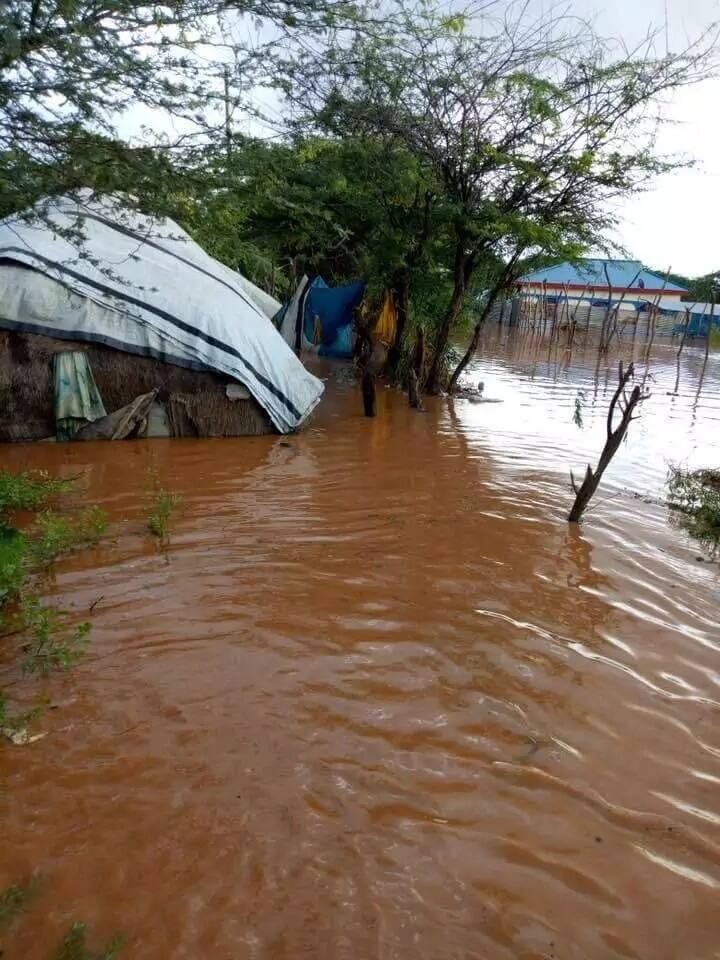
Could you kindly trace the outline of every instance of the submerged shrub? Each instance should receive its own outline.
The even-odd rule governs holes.
[[[182,503],[182,496],[161,487],[153,491],[150,507],[147,518],[147,525],[149,532],[165,543],[169,537],[169,531],[172,515]]]
[[[680,514],[680,521],[691,535],[711,546],[713,553],[717,552],[720,541],[720,470],[685,471],[671,466],[668,481],[668,505]]]
[[[28,471],[17,474],[6,471],[0,471],[0,514],[26,510],[37,510],[47,502],[52,497],[67,491],[74,485],[76,478],[64,478],[52,477],[44,471]]]
[[[7,527],[0,526],[0,607],[8,600],[19,593],[26,579],[26,567],[24,562],[25,548],[25,539],[19,532]],[[2,622],[0,617],[0,626]]]
[[[39,514],[27,543],[27,557],[30,564],[37,567],[47,567],[61,555],[75,549],[95,545],[106,530],[107,523],[105,513],[97,507],[91,507],[75,515],[64,515],[49,510]]]
[[[159,539],[162,545],[168,545],[170,524],[174,513],[181,506],[183,499],[181,495],[161,486],[155,462],[151,462],[147,472],[148,484],[147,483],[148,505],[146,519],[146,525],[149,532]]]
[[[23,672],[45,675],[55,669],[68,669],[82,657],[87,646],[87,638],[91,628],[90,622],[83,622],[76,625],[69,623],[67,613],[42,605],[37,598],[31,597],[24,602],[22,610],[23,622],[29,638],[22,644],[25,655],[22,665]]]

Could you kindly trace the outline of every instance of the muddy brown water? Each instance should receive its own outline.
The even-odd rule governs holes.
[[[0,888],[38,872],[42,883],[26,914],[0,934],[5,959],[48,960],[71,921],[87,921],[95,945],[123,933],[123,957],[161,960],[402,960],[406,958],[706,960],[720,955],[720,576],[659,504],[668,458],[699,466],[720,463],[720,359],[711,358],[700,396],[695,396],[702,357],[692,346],[684,353],[677,397],[673,353],[660,349],[653,366],[652,395],[581,530],[567,528],[568,471],[598,449],[613,374],[594,370],[594,357],[501,340],[493,334],[470,373],[499,404],[432,401],[423,416],[409,411],[402,396],[383,389],[376,421],[361,418],[359,391],[330,369],[327,397],[312,426],[294,438],[0,447],[3,466],[86,474],[87,497],[108,511],[115,540],[60,563],[47,595],[82,618],[95,600],[91,651],[76,670],[43,683],[16,678],[5,650],[3,681],[14,694],[46,693],[54,705],[37,724],[47,736],[25,747],[0,746]],[[148,469],[154,464],[162,480],[186,500],[166,557],[143,531]],[[572,422],[577,391],[584,391],[582,430]]]

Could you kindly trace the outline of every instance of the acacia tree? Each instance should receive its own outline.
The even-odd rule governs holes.
[[[596,38],[588,26],[573,18],[550,15],[528,20],[527,7],[509,4],[497,18],[486,11],[480,22],[428,13],[407,15],[391,34],[360,38],[349,48],[338,47],[331,53],[332,69],[310,73],[302,62],[296,76],[295,102],[320,125],[338,137],[357,130],[404,144],[442,185],[443,201],[451,211],[453,238],[451,262],[452,289],[437,330],[427,386],[430,391],[438,389],[447,343],[462,311],[475,272],[489,254],[502,255],[506,248],[525,250],[522,238],[537,232],[537,252],[553,249],[546,239],[558,234],[559,246],[602,241],[613,223],[610,205],[674,164],[657,156],[654,147],[659,95],[704,76],[711,65],[707,37],[681,53],[655,57],[651,37],[642,47],[630,52]]]
[[[168,163],[198,139],[208,139],[223,120],[225,106],[234,109],[263,74],[273,70],[273,54],[296,32],[321,31],[338,22],[351,26],[362,20],[362,9],[343,0],[56,0],[4,0],[0,5],[0,214],[23,209],[40,198],[75,187],[74,168],[83,166],[88,186],[99,180],[101,187],[134,185],[136,195],[146,187],[149,201],[165,191],[174,166]],[[164,150],[166,157],[159,169],[150,150],[133,151],[118,136],[118,122],[127,111],[180,132],[169,137],[146,131],[147,144]],[[259,46],[251,43],[249,23],[256,21],[272,25],[271,39]]]
[[[431,184],[424,178],[415,158],[399,146],[372,139],[346,138],[342,140],[301,136],[281,142],[235,137],[229,154],[219,146],[206,151],[189,172],[188,189],[179,194],[173,214],[212,254],[252,275],[244,259],[249,247],[282,272],[283,284],[294,285],[303,273],[319,273],[336,282],[367,276],[372,291],[378,293],[397,282],[397,276],[420,266],[422,247],[437,243],[442,230]]]

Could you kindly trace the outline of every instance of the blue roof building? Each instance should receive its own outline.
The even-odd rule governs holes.
[[[544,291],[550,296],[567,295],[573,299],[607,300],[610,293],[609,278],[613,301],[625,294],[625,302],[657,301],[661,307],[679,304],[681,296],[687,292],[686,288],[667,280],[662,276],[646,269],[638,260],[621,260],[583,259],[576,263],[566,262],[538,270],[524,276],[517,282],[526,293],[540,293]]]

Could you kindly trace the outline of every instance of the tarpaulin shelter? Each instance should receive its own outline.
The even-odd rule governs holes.
[[[142,372],[143,384],[135,395],[155,389],[158,378],[173,382],[172,367],[197,373],[196,383],[224,397],[226,384],[242,385],[269,421],[268,428],[288,433],[300,426],[319,401],[324,385],[308,372],[274,327],[270,317],[279,304],[244,278],[209,255],[173,221],[151,219],[135,211],[129,199],[119,196],[95,197],[87,190],[77,195],[43,202],[31,217],[13,217],[0,222],[0,330],[111,350],[116,357],[134,357],[132,368]],[[183,396],[192,393],[193,378],[183,375]],[[108,402],[96,370],[97,384],[106,406]],[[9,378],[14,360],[8,347]],[[218,414],[223,404],[213,399]]]
[[[349,358],[353,354],[355,314],[362,301],[365,289],[363,282],[332,288],[320,277],[313,278],[303,277],[293,296],[275,318],[275,322],[285,341],[297,352],[304,350],[316,352],[321,356],[340,358]]]
[[[704,338],[708,336],[711,327],[720,328],[720,305],[708,303],[688,302],[682,304],[680,309],[672,312],[676,321],[673,327],[673,335],[685,335],[691,337],[699,337]]]

